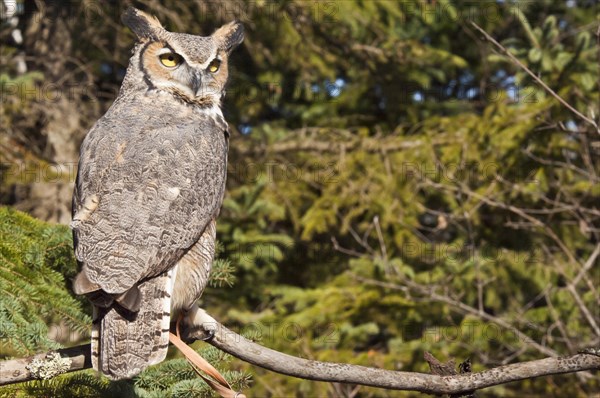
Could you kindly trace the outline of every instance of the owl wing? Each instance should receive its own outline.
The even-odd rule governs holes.
[[[94,306],[91,347],[93,367],[113,379],[131,378],[150,365],[162,361],[167,353],[171,300],[179,261],[186,270],[186,258],[192,259],[214,247],[214,222],[222,201],[226,177],[227,125],[212,118],[171,129],[167,120],[157,129],[135,129],[145,121],[132,119],[128,125],[112,119],[109,111],[88,134],[81,148],[81,156],[73,202],[73,229],[76,256],[83,268],[74,281],[74,292],[88,295]],[[194,280],[194,269],[210,267],[212,255],[204,261],[194,261],[188,273],[188,291],[202,290],[207,279]]]
[[[144,297],[135,316],[123,312],[117,304],[107,308],[95,307],[92,329],[91,356],[93,368],[113,379],[129,378],[138,374],[148,366],[159,363],[166,357],[169,343],[170,309],[175,308],[190,309],[199,297],[207,283],[214,252],[216,225],[214,219],[205,230],[200,239],[178,262],[174,268],[156,277],[145,280],[138,284],[140,295]],[[186,328],[182,331],[187,334],[190,329]]]
[[[164,120],[158,128],[148,129],[134,128],[142,124],[137,119],[130,120],[128,124],[114,120],[108,113],[92,129],[82,144],[80,161],[74,197],[73,227],[76,257],[82,265],[81,277],[76,278],[74,289],[79,293],[86,293],[96,287],[109,294],[122,297],[141,280],[161,275],[172,267],[200,237],[207,225],[217,216],[222,202],[225,184],[227,148],[226,125],[210,117],[174,127]]]

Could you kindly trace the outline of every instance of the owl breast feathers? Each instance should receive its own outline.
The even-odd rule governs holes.
[[[114,379],[131,378],[150,365],[162,361],[166,354],[171,311],[180,311],[189,316],[185,320],[191,327],[198,322],[200,310],[194,305],[206,285],[214,252],[215,224],[222,202],[225,188],[228,139],[228,129],[219,107],[228,75],[227,59],[230,53],[243,40],[243,28],[237,21],[224,26],[208,37],[167,32],[156,19],[131,7],[122,18],[136,35],[138,40],[118,97],[108,111],[92,128],[82,143],[78,173],[73,199],[73,228],[75,253],[81,269],[73,284],[75,293],[87,295],[94,306],[92,334],[92,362],[95,369]]]

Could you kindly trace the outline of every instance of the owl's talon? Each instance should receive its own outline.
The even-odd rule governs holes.
[[[216,334],[219,323],[203,310],[196,305],[195,305],[190,309],[182,314],[183,319],[180,318],[181,338],[184,342],[189,343],[199,340],[206,341],[212,340]]]
[[[187,327],[182,328],[181,338],[185,343],[190,344],[198,340],[207,342],[212,340],[216,334],[216,329],[208,329],[201,327],[195,326],[187,329]]]
[[[208,329],[203,330],[207,333],[207,336],[202,338],[199,339],[206,342],[207,342],[211,341],[215,336],[216,335],[216,331],[213,329]]]

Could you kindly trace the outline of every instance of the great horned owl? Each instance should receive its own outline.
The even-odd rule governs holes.
[[[199,326],[211,318],[195,304],[206,285],[214,255],[216,219],[222,203],[225,187],[228,141],[228,126],[222,115],[220,105],[228,75],[228,55],[243,39],[243,26],[237,22],[228,23],[207,37],[170,32],[164,29],[158,20],[132,7],[124,13],[122,20],[138,38],[118,97],[104,116],[93,126],[82,143],[76,185],[73,197],[73,222],[75,254],[82,269],[73,282],[74,293],[87,295],[94,307],[91,343],[93,367],[112,379],[131,378],[148,366],[162,361],[166,357],[171,311],[185,314],[184,324]]]

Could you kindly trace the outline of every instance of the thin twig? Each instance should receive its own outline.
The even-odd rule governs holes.
[[[397,290],[405,291],[406,288],[411,289],[427,298],[427,300],[445,303],[451,306],[453,310],[464,314],[468,314],[476,316],[487,321],[492,322],[503,328],[512,332],[524,344],[533,348],[545,355],[552,356],[558,355],[557,352],[548,347],[543,346],[505,320],[501,318],[479,310],[460,301],[452,298],[445,294],[440,294],[435,291],[435,287],[422,285],[413,282],[409,280],[403,280],[403,285],[357,276],[355,277],[363,283]]]
[[[594,251],[592,253],[584,265],[581,269],[578,274],[573,280],[571,283],[576,286],[582,278],[592,267],[596,262],[597,259],[600,254],[600,244],[597,244]]]
[[[379,216],[375,216],[373,219],[380,247],[381,256],[387,268],[388,262],[387,249],[384,241],[382,232],[381,227],[379,221]]]
[[[595,121],[587,117],[573,107],[561,97],[537,76],[518,59],[513,55],[503,46],[484,30],[475,23],[476,22],[471,21],[471,25],[475,27],[480,33],[484,35],[486,39],[496,46],[499,50],[518,66],[527,73],[550,94],[568,109],[580,118],[593,126],[596,130],[596,132],[600,134],[600,128]]]

